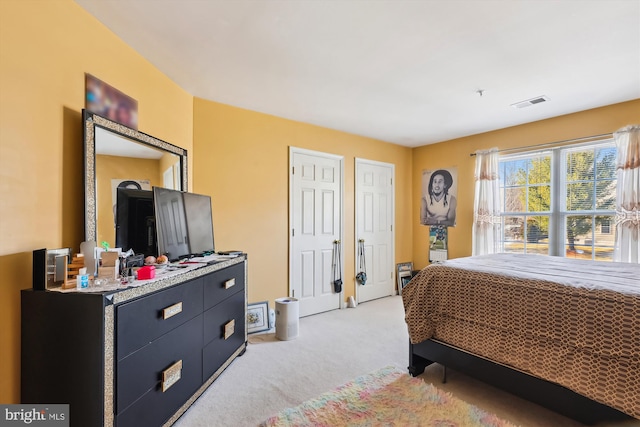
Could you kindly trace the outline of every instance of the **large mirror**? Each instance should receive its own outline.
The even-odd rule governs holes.
[[[117,188],[131,188],[150,189],[155,186],[187,191],[187,150],[84,110],[85,176],[85,241],[95,241],[99,245],[105,240],[111,247],[115,247],[115,227],[114,216]]]

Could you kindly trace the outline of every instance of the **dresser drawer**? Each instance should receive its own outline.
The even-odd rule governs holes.
[[[240,263],[208,275],[203,278],[204,282],[204,310],[210,308],[239,291],[245,289],[245,263]]]
[[[246,340],[245,333],[245,323],[246,317],[244,292],[238,292],[220,304],[208,310],[204,314],[204,343],[205,347],[203,350],[203,381],[207,380]],[[231,331],[231,325],[233,325],[233,331]]]
[[[194,280],[118,306],[116,310],[116,326],[117,330],[116,349],[117,361],[164,334],[203,312],[202,297],[202,278]]]
[[[138,413],[164,411],[168,414],[172,413],[202,384],[202,314],[168,333],[136,352],[117,362],[116,379],[116,413],[126,413],[125,418],[138,418]],[[136,424],[140,425],[153,425],[151,424]]]

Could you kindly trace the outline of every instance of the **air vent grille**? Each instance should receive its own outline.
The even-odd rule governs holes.
[[[550,99],[546,96],[540,96],[538,97],[532,98],[527,100],[512,104],[511,105],[512,107],[517,108],[522,108],[537,104],[539,104],[547,101]]]

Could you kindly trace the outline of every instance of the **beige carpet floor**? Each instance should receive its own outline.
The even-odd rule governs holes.
[[[274,332],[250,335],[247,352],[232,363],[225,371],[174,425],[178,427],[231,427],[254,426],[287,407],[292,407],[364,374],[388,365],[394,365],[404,369],[408,366],[408,339],[401,297],[395,296],[360,304],[355,308],[332,311],[300,319],[300,333],[297,339],[286,341],[276,340]],[[420,378],[453,395],[517,425],[531,427],[583,427],[579,423],[449,369],[447,383],[441,384],[442,366],[432,364]],[[640,426],[640,420],[615,426]]]

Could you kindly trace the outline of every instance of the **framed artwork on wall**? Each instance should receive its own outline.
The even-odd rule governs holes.
[[[99,79],[91,74],[85,73],[85,109],[89,111],[133,129],[137,130],[138,126],[138,102],[134,99]]]
[[[422,177],[422,189],[420,219],[420,224],[433,226],[437,225],[448,226],[455,226],[456,222],[457,198],[457,167],[434,170],[424,170]]]

